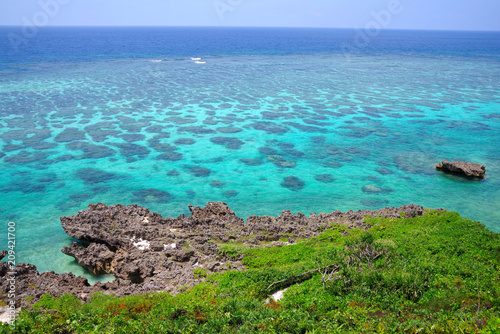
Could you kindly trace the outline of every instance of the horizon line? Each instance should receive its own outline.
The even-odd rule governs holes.
[[[362,30],[362,28],[356,27],[327,27],[295,26],[231,26],[209,25],[49,25],[42,27],[37,27],[38,29],[49,28],[260,28],[291,29],[319,29],[358,30]],[[380,31],[418,31],[451,32],[500,32],[500,30],[460,29],[437,29],[415,28],[381,28]],[[24,25],[8,25],[0,24],[0,27],[20,28]]]

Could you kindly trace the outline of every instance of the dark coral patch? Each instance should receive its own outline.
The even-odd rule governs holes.
[[[159,134],[148,140],[148,143],[150,147],[157,151],[162,152],[171,152],[177,150],[177,147],[171,145],[167,143],[162,143],[162,139],[170,138],[168,134],[162,135],[164,134]]]
[[[51,132],[47,129],[33,129],[31,127],[25,130],[11,130],[4,133],[0,135],[0,136],[5,142],[9,143],[14,140],[23,141],[24,146],[30,146],[35,145],[51,137]],[[27,124],[22,124],[18,127],[23,127]],[[35,125],[31,125],[34,127]]]
[[[217,121],[211,118],[208,118],[204,120],[203,123],[203,124],[208,125],[215,125],[219,123],[219,121]]]
[[[259,166],[263,164],[263,161],[260,159],[254,159],[242,158],[238,160],[248,166]]]
[[[66,145],[67,148],[73,150],[80,150],[84,152],[82,158],[87,159],[98,159],[108,157],[114,155],[115,151],[105,146],[97,145],[90,144],[86,142],[72,142]]]
[[[210,186],[216,188],[224,188],[225,186],[226,185],[222,182],[218,180],[214,180],[210,182]]]
[[[260,147],[259,149],[259,153],[263,155],[269,156],[270,155],[277,155],[278,153],[278,151],[272,148],[266,147]]]
[[[148,142],[150,143],[150,147],[159,152],[172,152],[178,149],[178,148],[172,145],[166,143],[154,142]]]
[[[70,194],[69,199],[72,201],[80,203],[84,201],[86,201],[92,197],[92,196],[86,193],[79,193],[71,195]]]
[[[37,182],[43,184],[51,184],[57,181],[58,181],[58,179],[57,174],[53,173],[48,173],[39,178]]]
[[[185,166],[186,169],[193,175],[197,177],[207,177],[211,174],[211,170],[207,168],[203,167],[195,166]]]
[[[25,131],[23,130],[9,130],[11,131],[7,131],[0,135],[0,137],[4,140],[2,141],[9,142],[15,140],[23,140],[26,136],[27,135]]]
[[[317,181],[325,183],[331,183],[335,181],[335,179],[329,174],[319,174],[321,175],[316,175],[315,178]]]
[[[93,187],[91,190],[92,194],[102,194],[107,192],[111,190],[111,188],[110,187],[100,186],[96,186],[98,187]]]
[[[191,145],[195,144],[196,141],[194,139],[190,138],[181,138],[173,142],[177,145]]]
[[[141,157],[145,157],[149,154],[149,150],[146,147],[139,145],[131,143],[127,143],[125,144],[115,144],[113,145],[119,148],[120,148],[120,154],[125,157],[130,157],[134,156]]]
[[[167,152],[162,154],[157,158],[159,159],[169,161],[178,161],[182,159],[183,157],[184,156],[180,153],[176,152]]]
[[[292,161],[289,161],[285,159],[282,158],[272,159],[273,164],[277,166],[277,167],[286,168],[292,168],[296,167],[296,163]]]
[[[151,124],[147,121],[143,121],[137,122],[131,123],[120,124],[120,128],[128,132],[129,133],[137,133],[141,132],[143,128],[146,128]]]
[[[230,134],[231,133],[237,133],[243,131],[241,128],[233,127],[221,127],[217,128],[217,130],[218,132]]]
[[[66,129],[56,136],[54,140],[61,143],[66,142],[70,142],[74,141],[85,140],[86,139],[85,134],[84,132],[76,128],[66,128]]]
[[[272,123],[273,122],[256,122],[249,125],[256,130],[263,131],[264,131],[270,134],[276,134],[281,135],[289,131],[290,130],[286,127]]]
[[[370,184],[362,187],[362,190],[364,193],[375,194],[389,193],[393,191],[391,188],[381,188]]]
[[[189,119],[181,117],[175,116],[174,117],[170,117],[165,119],[165,121],[174,123],[178,125],[182,125],[195,123],[198,121],[195,119]]]
[[[167,172],[168,177],[169,176],[179,176],[180,174],[180,172],[174,169]]]
[[[331,168],[339,168],[343,166],[342,164],[336,161],[326,161],[322,163],[323,168],[324,167]]]
[[[366,207],[375,209],[379,209],[384,207],[388,205],[389,204],[389,200],[385,199],[363,199],[362,201],[361,199],[361,204]]]
[[[229,149],[240,149],[244,142],[236,138],[228,137],[214,137],[209,139],[211,142],[217,145],[222,145]]]
[[[0,188],[0,191],[4,193],[13,192],[17,192],[17,191],[21,192],[25,194],[36,193],[41,193],[45,192],[45,185],[34,182],[32,182],[25,180],[16,180],[5,186]]]
[[[118,177],[116,174],[107,172],[102,170],[91,168],[84,168],[77,170],[76,174],[85,184],[90,185],[110,181],[117,178]]]
[[[36,162],[40,162],[44,160],[48,156],[46,153],[38,152],[33,153],[25,151],[22,151],[16,155],[4,157],[4,161],[11,164],[17,164],[21,165]]]
[[[326,140],[326,137],[322,136],[314,136],[316,137],[311,137],[311,141],[315,144],[324,144]]]
[[[148,188],[133,192],[134,200],[140,203],[165,203],[170,201],[173,197],[171,194],[165,191],[153,188]]]
[[[238,192],[234,190],[230,190],[223,193],[223,195],[224,197],[229,198],[233,198],[237,196],[238,194]]]
[[[305,185],[305,182],[296,177],[292,176],[288,176],[290,177],[285,177],[283,182],[280,184],[281,186],[293,191],[298,191],[302,189]]]
[[[214,130],[205,128],[206,127],[200,126],[189,126],[185,127],[180,127],[178,128],[178,132],[189,132],[195,134],[212,134],[216,133]]]
[[[32,144],[31,147],[32,148],[36,150],[46,150],[51,149],[57,147],[57,144],[53,143],[45,142],[37,142],[39,143]]]
[[[296,146],[294,144],[285,142],[281,142],[283,143],[279,143],[278,146],[284,149],[292,149]]]
[[[288,149],[284,150],[284,152],[289,155],[292,155],[296,157],[301,157],[305,155],[305,153],[297,150]]]
[[[146,132],[149,133],[158,133],[167,134],[162,132],[165,128],[165,126],[158,125],[154,125],[145,129]]]
[[[340,134],[347,137],[358,138],[364,138],[370,136],[373,132],[374,134],[375,130],[363,127],[353,126],[341,126],[338,128],[344,129],[351,130],[347,132],[341,132]]]
[[[70,195],[68,200],[65,200],[60,202],[56,204],[56,206],[59,210],[64,211],[68,210],[73,209],[81,205],[81,203],[89,200],[92,196],[86,193],[76,193],[78,194],[74,194]]]
[[[132,134],[124,134],[120,136],[123,139],[128,142],[133,142],[140,141],[145,139],[145,136],[141,134],[136,134],[130,133]]]
[[[12,152],[18,150],[29,148],[25,145],[9,144],[5,144],[3,148],[3,152]]]
[[[314,133],[316,132],[325,133],[329,131],[327,129],[309,125],[303,125],[298,123],[292,122],[285,122],[283,123],[291,126],[303,132]]]
[[[91,136],[94,141],[99,142],[105,141],[108,137],[109,136],[113,137],[117,137],[122,132],[115,130],[115,125],[111,122],[100,122],[95,124],[85,127],[85,131]]]

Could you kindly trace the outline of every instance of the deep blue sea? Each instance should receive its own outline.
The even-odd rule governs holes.
[[[306,214],[341,210],[374,209],[411,203],[457,211],[465,217],[481,221],[491,230],[500,231],[500,33],[476,32],[386,31],[361,43],[355,31],[334,29],[233,28],[45,28],[28,35],[19,27],[1,27],[0,32],[0,188],[2,196],[0,218],[5,231],[0,233],[0,243],[7,246],[7,222],[16,222],[16,261],[36,264],[40,271],[72,272],[96,280],[78,266],[72,258],[61,253],[61,248],[71,242],[60,226],[59,217],[74,214],[92,202],[139,204],[168,217],[188,213],[187,204],[203,206],[207,201],[225,201],[241,218],[253,214],[279,215],[285,209]],[[469,180],[436,172],[434,165],[444,159],[477,162],[487,166],[487,176],[483,181]]]

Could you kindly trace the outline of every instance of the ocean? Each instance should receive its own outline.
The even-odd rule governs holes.
[[[414,203],[429,208],[444,208],[480,222],[500,233],[500,74],[500,32],[383,31],[376,36],[360,38],[359,31],[343,29],[166,27],[162,28],[139,27],[45,28],[27,34],[19,27],[0,27],[0,156],[1,224],[0,243],[6,250],[8,222],[15,222],[16,261],[34,263],[40,271],[70,272],[87,277],[91,282],[111,280],[109,276],[93,277],[60,250],[72,242],[60,226],[59,218],[85,209],[89,203],[139,204],[170,218],[189,213],[188,204],[204,206],[207,201],[224,201],[242,218],[252,215],[279,215],[283,209],[304,213],[370,209]],[[484,180],[470,180],[436,171],[434,165],[443,159],[484,163],[488,173]]]

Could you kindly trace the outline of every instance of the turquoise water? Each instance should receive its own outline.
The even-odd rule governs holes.
[[[3,197],[0,212],[2,222],[15,221],[17,232],[17,261],[34,263],[41,271],[72,272],[92,278],[69,257],[61,253],[61,248],[71,242],[60,226],[59,217],[75,214],[92,202],[140,204],[167,217],[187,213],[187,204],[203,206],[207,201],[225,201],[241,217],[256,214],[278,215],[284,209],[307,214],[340,210],[375,209],[412,203],[461,212],[462,216],[482,221],[491,230],[500,231],[500,140],[500,62],[492,56],[479,59],[473,57],[371,54],[345,56],[340,54],[280,55],[230,55],[206,56],[193,53],[207,63],[197,64],[188,57],[159,57],[107,59],[82,62],[39,62],[10,64],[0,78],[1,140],[2,150],[0,187]],[[434,166],[443,159],[478,162],[487,166],[487,177],[481,181],[472,181],[436,172]],[[7,244],[5,232],[1,244]]]

